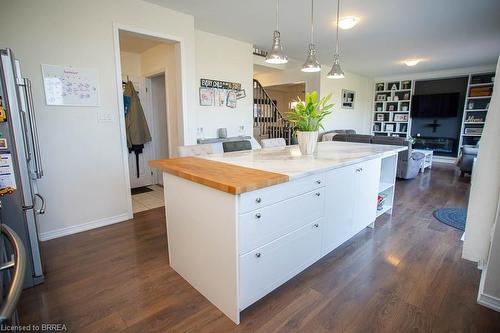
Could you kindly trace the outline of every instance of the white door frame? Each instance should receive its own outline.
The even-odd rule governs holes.
[[[167,132],[167,143],[168,158],[172,157],[172,147],[171,126],[172,126],[170,110],[168,105],[169,101],[169,95],[167,87],[168,83],[167,76],[167,70],[168,69],[164,68],[150,73],[145,73],[145,80],[146,86],[149,90],[147,94],[147,99],[148,107],[153,111],[153,100],[152,79],[159,77],[163,77],[165,85],[165,104],[166,120]],[[158,184],[162,180],[163,174],[160,170],[156,170],[154,173],[155,184]],[[159,159],[158,153],[156,145],[153,145],[153,154],[155,159]],[[154,138],[158,138],[159,134],[158,135],[156,126],[153,126],[152,134]],[[156,123],[157,120],[157,113],[153,112],[153,118]]]
[[[181,88],[182,112],[178,114],[178,126],[185,131],[188,117],[186,107],[187,103],[187,99],[186,95],[187,91],[186,83],[188,82],[186,75],[187,71],[185,62],[186,48],[184,39],[178,36],[149,31],[144,29],[125,25],[115,22],[113,25],[113,40],[115,55],[116,86],[118,103],[118,117],[120,129],[122,152],[123,175],[127,200],[127,219],[133,218],[132,197],[130,190],[130,184],[128,158],[128,150],[126,136],[125,116],[123,112],[124,108],[122,93],[122,74],[120,53],[119,32],[122,31],[131,32],[154,37],[170,41],[178,42],[180,47],[181,83]]]

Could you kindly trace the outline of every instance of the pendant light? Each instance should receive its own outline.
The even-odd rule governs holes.
[[[317,72],[321,71],[320,63],[318,61],[316,57],[316,51],[314,43],[314,0],[311,0],[311,30],[310,35],[309,52],[305,62],[303,65],[301,70],[304,72]]]
[[[328,74],[327,73],[327,78],[334,79],[339,79],[344,78],[344,73],[341,68],[340,64],[339,51],[339,18],[340,4],[340,0],[337,0],[338,4],[337,9],[337,22],[336,33],[336,48],[334,56],[333,64],[332,68]]]
[[[279,0],[276,0],[276,29],[273,34],[273,45],[271,50],[266,57],[266,62],[273,64],[284,64],[288,62],[288,58],[284,53],[280,38],[279,25]]]

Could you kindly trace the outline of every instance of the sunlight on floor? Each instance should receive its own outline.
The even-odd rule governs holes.
[[[157,185],[150,185],[149,188],[154,191],[149,192],[132,195],[133,213],[136,213],[164,206],[164,195],[163,188]]]

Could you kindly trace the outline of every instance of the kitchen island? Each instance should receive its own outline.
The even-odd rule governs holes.
[[[391,214],[398,153],[406,147],[340,142],[320,142],[315,156],[302,156],[296,146],[163,160],[151,161],[151,166],[161,169],[164,175],[168,246],[171,267],[238,325],[240,318],[240,312],[336,248],[366,227],[373,227],[376,217],[386,212]],[[376,205],[379,194],[384,198],[383,204]]]

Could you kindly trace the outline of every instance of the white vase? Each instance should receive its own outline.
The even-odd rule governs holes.
[[[297,131],[297,136],[299,148],[302,154],[305,155],[312,155],[315,151],[317,146],[318,140],[318,131]]]

